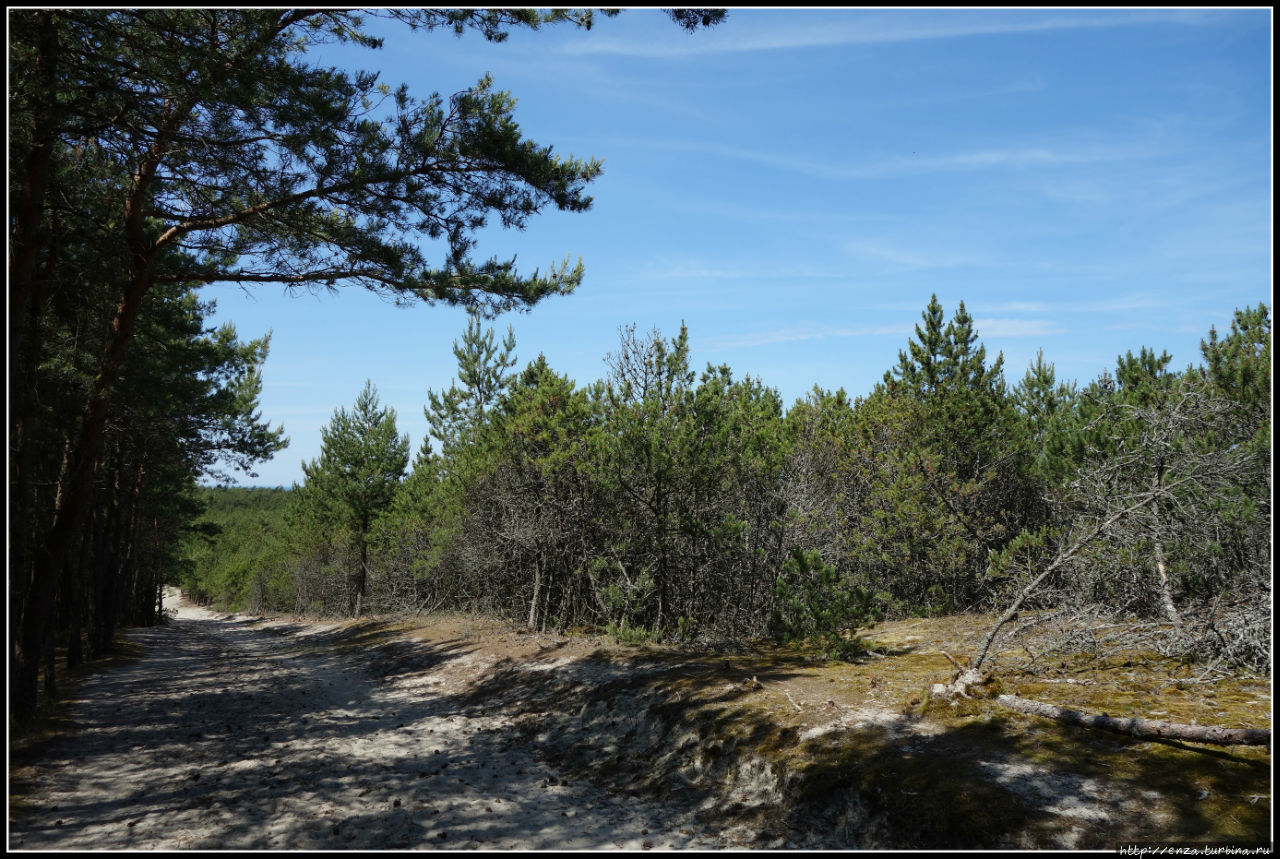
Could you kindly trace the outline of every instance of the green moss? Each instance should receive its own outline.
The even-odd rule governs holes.
[[[1089,778],[1104,779],[1123,794],[1142,797],[1147,811],[1145,818],[1126,821],[1126,840],[1199,840],[1212,842],[1266,839],[1270,818],[1270,753],[1264,748],[1244,748],[1229,751],[1174,742],[1143,742],[1040,720],[1015,735],[1014,751],[1048,770],[1068,770]]]
[[[1109,847],[1122,840],[1266,840],[1270,816],[1269,752],[1265,749],[1211,750],[1173,743],[1144,743],[1006,711],[993,700],[1006,692],[1095,712],[1231,726],[1257,726],[1269,708],[1269,689],[1258,678],[1232,677],[1211,685],[1186,681],[1186,665],[1150,654],[1123,653],[1102,662],[1068,657],[1041,675],[1004,674],[970,690],[973,697],[954,702],[928,698],[929,685],[950,679],[955,667],[937,651],[902,639],[882,646],[890,656],[852,664],[807,664],[802,654],[780,649],[748,658],[734,656],[731,669],[766,679],[785,673],[863,690],[880,704],[932,724],[940,734],[926,741],[878,728],[837,731],[806,743],[798,743],[797,712],[785,696],[773,691],[736,695],[731,709],[709,692],[705,676],[672,684],[684,694],[682,707],[714,750],[714,759],[754,757],[774,766],[789,786],[789,809],[834,801],[862,804],[899,841],[894,847],[935,848],[1050,846]],[[1083,820],[1058,814],[1033,789],[1023,795],[992,776],[992,762],[1025,765],[1068,786],[1090,782],[1122,805]],[[916,621],[914,632],[925,641],[931,621]],[[937,620],[955,636],[957,619]]]
[[[993,847],[1026,828],[1038,813],[1005,788],[991,782],[976,764],[975,750],[1003,735],[997,726],[977,726],[925,744],[910,743],[882,728],[845,732],[831,739],[824,738],[805,744],[802,753],[791,757],[795,807],[835,802],[858,803],[867,809],[896,840],[892,847],[907,849]]]

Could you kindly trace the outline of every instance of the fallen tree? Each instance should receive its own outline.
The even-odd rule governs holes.
[[[1002,632],[1032,600],[1045,600],[1044,591],[1055,576],[1077,577],[1063,583],[1063,592],[1049,602],[1072,604],[1090,590],[1089,571],[1100,564],[1097,547],[1109,539],[1119,539],[1121,545],[1137,545],[1141,536],[1153,541],[1157,579],[1153,582],[1139,576],[1132,582],[1113,582],[1115,592],[1134,602],[1156,605],[1182,641],[1187,638],[1187,625],[1173,604],[1167,573],[1164,540],[1195,533],[1195,522],[1211,521],[1217,512],[1209,501],[1233,498],[1237,488],[1248,484],[1254,453],[1237,444],[1223,450],[1214,440],[1222,434],[1230,404],[1211,396],[1204,386],[1192,381],[1177,389],[1177,397],[1158,407],[1111,405],[1110,409],[1132,419],[1145,435],[1119,453],[1100,456],[1080,469],[1069,488],[1073,505],[1080,513],[1071,527],[1055,535],[1049,530],[1020,533],[991,564],[991,572],[1021,568],[1027,580],[988,633],[974,657],[965,664],[943,651],[956,670],[949,682],[933,685],[932,697],[985,697],[993,679],[983,670]],[[1176,724],[1162,721],[1091,714],[1003,693],[993,700],[1016,711],[1079,726],[1120,733],[1141,739],[1178,740],[1224,746],[1270,746],[1271,730]],[[1211,611],[1207,626],[1227,652],[1232,645],[1213,624]],[[1267,579],[1261,576],[1249,592],[1255,601],[1266,592]],[[1171,510],[1182,510],[1179,530],[1173,530]],[[1246,630],[1250,642],[1259,635],[1253,630]],[[1153,638],[1144,642],[1159,649]]]
[[[987,574],[992,580],[1025,581],[966,668],[981,671],[1005,627],[1026,605],[1098,607],[1117,617],[1163,617],[1172,628],[1179,658],[1208,662],[1219,660],[1254,671],[1270,672],[1268,612],[1248,612],[1248,607],[1270,603],[1270,552],[1265,545],[1270,523],[1270,456],[1255,445],[1236,442],[1250,431],[1242,407],[1192,372],[1152,392],[1153,403],[1119,401],[1103,390],[1084,397],[1097,416],[1074,434],[1085,448],[1073,477],[1044,500],[1057,511],[1058,524],[1021,532],[992,557]],[[1214,620],[1222,600],[1235,609],[1225,618]],[[1187,613],[1208,615],[1204,623],[1186,623]],[[1184,571],[1178,583],[1170,578],[1176,559]],[[1165,652],[1154,637],[1146,646]],[[1182,606],[1174,605],[1175,591],[1181,595]]]
[[[1125,734],[1140,739],[1169,739],[1225,746],[1237,745],[1270,746],[1271,730],[1189,725],[1137,718],[1123,718],[1087,713],[1006,694],[995,698],[997,703],[1022,713],[1049,718],[1068,724]]]

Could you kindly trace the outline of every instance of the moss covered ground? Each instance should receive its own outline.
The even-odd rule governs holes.
[[[825,838],[809,846],[920,848],[1111,848],[1126,842],[1254,843],[1271,841],[1271,750],[1138,740],[1008,711],[994,697],[1008,693],[1093,713],[1232,727],[1271,727],[1270,679],[1236,674],[1202,675],[1196,667],[1143,652],[1064,656],[1023,672],[1009,659],[977,698],[954,701],[929,698],[930,685],[949,679],[955,669],[941,651],[963,658],[975,650],[991,619],[966,616],[898,622],[864,633],[876,651],[853,662],[813,662],[802,650],[769,647],[723,656],[657,647],[602,646],[589,658],[610,666],[607,683],[558,689],[531,710],[535,733],[564,764],[629,790],[689,794],[725,824],[749,820],[759,832],[799,846],[815,827],[844,827],[844,844]],[[520,685],[518,670],[502,680],[507,689]]]

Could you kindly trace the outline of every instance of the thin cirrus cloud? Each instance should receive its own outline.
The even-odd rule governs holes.
[[[566,45],[562,50],[573,54],[606,54],[653,58],[669,58],[690,55],[724,54],[855,45],[868,45],[984,36],[1085,29],[1097,29],[1157,23],[1198,24],[1206,20],[1206,14],[1198,10],[1154,10],[1146,11],[1122,11],[1075,15],[1057,14],[1047,17],[1005,16],[973,21],[933,12],[928,15],[828,18],[816,25],[771,27],[766,31],[745,33],[741,30],[715,29],[703,34],[697,42],[666,39],[650,41],[599,38]]]
[[[913,155],[881,159],[856,167],[798,158],[792,153],[783,156],[713,143],[631,139],[627,143],[638,148],[696,153],[756,163],[825,180],[881,180],[923,174],[1007,169],[1014,170],[1079,166],[1149,158],[1157,154],[1150,146],[1131,143],[1097,144],[1058,148],[1037,145],[991,148],[931,156]]]
[[[1066,302],[1024,301],[1001,302],[988,305],[990,311],[1000,313],[1018,313],[1058,315],[1069,314],[1107,314],[1126,311],[1155,309],[1167,306],[1167,299],[1153,293],[1132,293],[1119,295],[1109,298]],[[1018,323],[1017,327],[1034,320],[987,319],[981,324],[1002,326],[1006,323]],[[1040,333],[1062,333],[1061,329],[1035,331],[1027,326],[1026,330],[1029,334]],[[906,310],[910,307],[904,304],[890,309]],[[1040,320],[1051,327],[1057,324],[1046,320]],[[979,327],[979,323],[975,321],[975,327]],[[982,333],[988,333],[983,328]]]
[[[755,348],[795,342],[831,339],[876,336],[886,336],[899,338],[915,336],[915,323],[896,323],[888,325],[846,327],[794,326],[720,336],[708,341],[707,348],[713,352]],[[974,320],[974,328],[982,338],[996,338],[1040,337],[1064,334],[1068,331],[1055,321],[1048,319],[989,318]]]
[[[913,331],[913,325],[908,323],[899,323],[890,325],[847,327],[840,328],[811,326],[796,326],[721,336],[708,340],[707,348],[712,351],[724,351],[734,349],[751,348],[800,341],[867,336],[909,336]]]
[[[983,318],[979,317],[973,321],[974,330],[983,337],[990,338],[1000,337],[1007,338],[1052,336],[1066,333],[1066,329],[1052,319]]]
[[[733,280],[826,279],[843,276],[843,273],[817,266],[785,264],[772,266],[755,263],[728,263],[710,262],[686,259],[656,260],[638,269],[639,279],[648,282],[675,281],[679,282],[711,280],[720,281]]]
[[[826,169],[826,175],[846,179],[884,179],[916,174],[1007,169],[1021,169],[1065,167],[1112,162],[1150,156],[1152,152],[1129,145],[1102,145],[1090,147],[1065,149],[1036,146],[985,149],[938,156],[904,156],[883,160],[860,167]]]
[[[949,269],[991,264],[992,260],[967,252],[959,253],[931,248],[906,247],[882,240],[851,240],[844,243],[846,250],[865,262],[882,265],[898,271],[913,271],[937,269]]]

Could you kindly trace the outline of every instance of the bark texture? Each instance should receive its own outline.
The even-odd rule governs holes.
[[[1171,739],[1225,746],[1238,745],[1270,746],[1271,730],[1245,728],[1239,729],[1210,726],[1184,725],[1167,722],[1135,718],[1121,718],[1087,713],[1010,695],[1000,695],[996,702],[1019,712],[1055,719],[1064,723],[1125,734],[1141,739]]]

